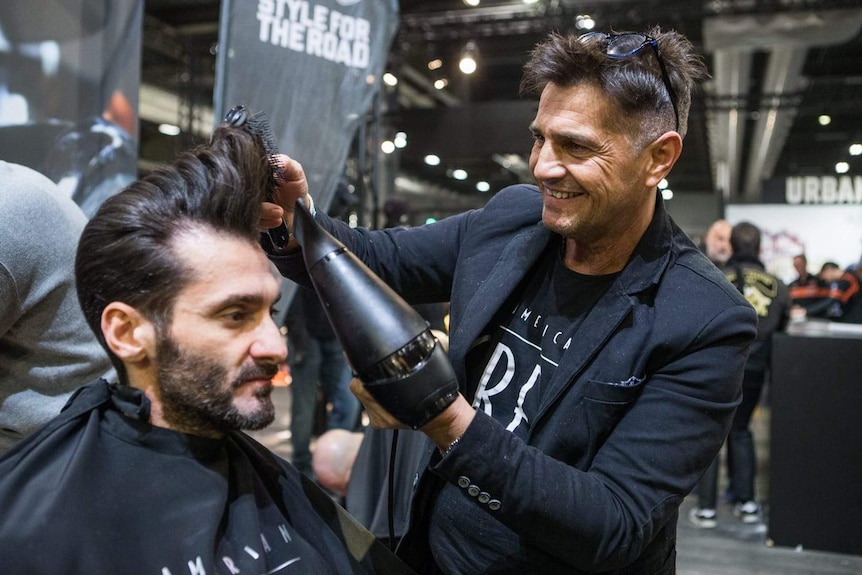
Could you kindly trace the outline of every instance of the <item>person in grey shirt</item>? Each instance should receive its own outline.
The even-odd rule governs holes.
[[[0,453],[9,449],[21,439],[57,415],[74,389],[102,377],[115,378],[110,361],[86,323],[79,305],[74,280],[74,260],[79,237],[87,220],[81,209],[45,176],[27,167],[0,161],[0,303]]]

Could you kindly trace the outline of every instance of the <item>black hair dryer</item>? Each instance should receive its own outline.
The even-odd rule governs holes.
[[[297,200],[294,220],[294,233],[301,246],[310,278],[339,341],[355,374],[379,403],[400,421],[414,428],[421,427],[444,410],[458,396],[458,384],[448,357],[422,317],[339,241],[318,225],[302,200]]]

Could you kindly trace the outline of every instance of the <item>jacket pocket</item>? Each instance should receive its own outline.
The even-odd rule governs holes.
[[[584,399],[583,404],[589,436],[589,460],[593,458],[621,419],[639,396],[643,388],[644,378],[632,378],[623,382],[605,382],[594,380],[587,380],[584,389]]]
[[[605,404],[620,404],[625,405],[635,400],[640,393],[645,379],[632,376],[627,380],[619,382],[604,382],[596,380],[587,380],[584,390],[584,396],[589,401]]]

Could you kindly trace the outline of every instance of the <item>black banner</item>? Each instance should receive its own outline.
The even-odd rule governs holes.
[[[379,89],[391,41],[397,28],[398,8],[396,0],[222,0],[222,7],[216,91],[214,99],[216,119],[220,119],[231,106],[241,104],[256,112],[265,112],[281,152],[290,155],[303,164],[316,205],[325,209],[329,205],[341,176],[356,129],[369,111],[374,95]]]

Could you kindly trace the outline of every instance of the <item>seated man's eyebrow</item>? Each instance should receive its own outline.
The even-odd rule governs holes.
[[[213,311],[219,311],[236,306],[259,306],[264,304],[265,298],[258,294],[234,294],[213,304]]]

